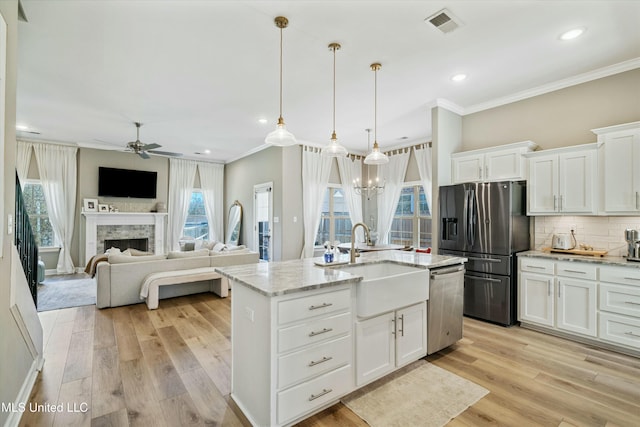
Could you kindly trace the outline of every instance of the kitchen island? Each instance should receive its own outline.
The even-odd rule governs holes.
[[[316,266],[320,259],[307,259],[219,268],[218,272],[229,279],[232,287],[232,387],[231,396],[253,425],[291,425],[339,401],[341,397],[368,383],[426,355],[426,301],[429,296],[429,269],[465,263],[465,258],[401,251],[381,251],[362,254],[355,265]]]

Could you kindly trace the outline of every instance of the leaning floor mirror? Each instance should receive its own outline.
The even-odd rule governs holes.
[[[230,207],[229,211],[228,220],[228,225],[226,235],[226,245],[238,245],[242,219],[242,205],[236,200]]]

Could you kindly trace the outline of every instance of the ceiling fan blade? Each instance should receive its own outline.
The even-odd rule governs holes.
[[[183,155],[183,153],[179,153],[163,151],[151,150],[150,149],[149,153],[166,156],[177,157],[182,157]]]
[[[140,151],[137,153],[141,158],[145,159],[149,159],[151,157],[144,151]]]
[[[154,143],[150,143],[152,144],[146,144],[141,147],[142,150],[151,150],[156,148],[160,148],[161,146],[161,145]]]

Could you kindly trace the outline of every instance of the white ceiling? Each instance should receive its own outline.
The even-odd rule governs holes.
[[[141,142],[162,144],[161,150],[179,152],[190,158],[229,161],[261,147],[267,133],[274,129],[278,114],[279,30],[272,21],[278,15],[289,17],[289,27],[284,30],[284,119],[300,143],[324,145],[332,132],[332,55],[326,45],[337,40],[343,47],[337,54],[337,94],[336,129],[339,141],[354,153],[367,151],[366,129],[374,126],[374,74],[368,67],[373,62],[383,63],[378,75],[378,141],[382,149],[431,140],[430,108],[436,100],[447,100],[463,114],[516,99],[535,88],[551,88],[559,81],[640,68],[640,1],[470,1],[283,1],[21,0],[29,23],[19,23],[17,123],[41,134],[18,132],[18,137],[122,150],[127,142],[135,139],[134,121],[142,121]],[[445,36],[423,19],[445,7],[464,24]],[[587,29],[582,38],[562,43],[558,37],[563,31],[580,26]],[[469,76],[463,83],[453,83],[449,77],[461,71]],[[268,124],[257,123],[259,118],[267,118]],[[195,155],[207,149],[211,155]]]

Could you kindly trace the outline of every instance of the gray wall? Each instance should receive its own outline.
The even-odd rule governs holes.
[[[13,299],[17,299],[16,286],[23,286],[19,291],[24,291],[24,276],[18,277],[13,273],[12,262],[18,262],[13,242],[14,234],[7,234],[7,229],[3,228],[2,256],[0,260],[0,293],[3,297],[0,302],[0,358],[0,402],[7,403],[15,402],[23,384],[28,377],[34,360],[10,310],[10,305]],[[0,188],[0,200],[4,207],[3,216],[0,220],[7,224],[8,214],[13,216],[15,209],[15,167],[16,145],[15,125],[16,119],[17,57],[17,21],[18,1],[0,1],[0,13],[7,24],[7,42],[6,79],[5,83],[6,95],[5,104],[4,149],[2,160],[4,164],[3,188]],[[38,319],[32,301],[31,305],[26,307],[20,306],[21,316],[30,322],[33,318]],[[11,413],[0,410],[0,425],[4,425]],[[40,341],[38,350],[42,352],[42,341]]]
[[[596,137],[589,129],[631,122],[640,120],[640,68],[595,80],[509,104],[465,116],[462,120],[462,132],[463,150],[468,150],[527,140],[535,141],[542,149],[547,149],[596,142]]]

